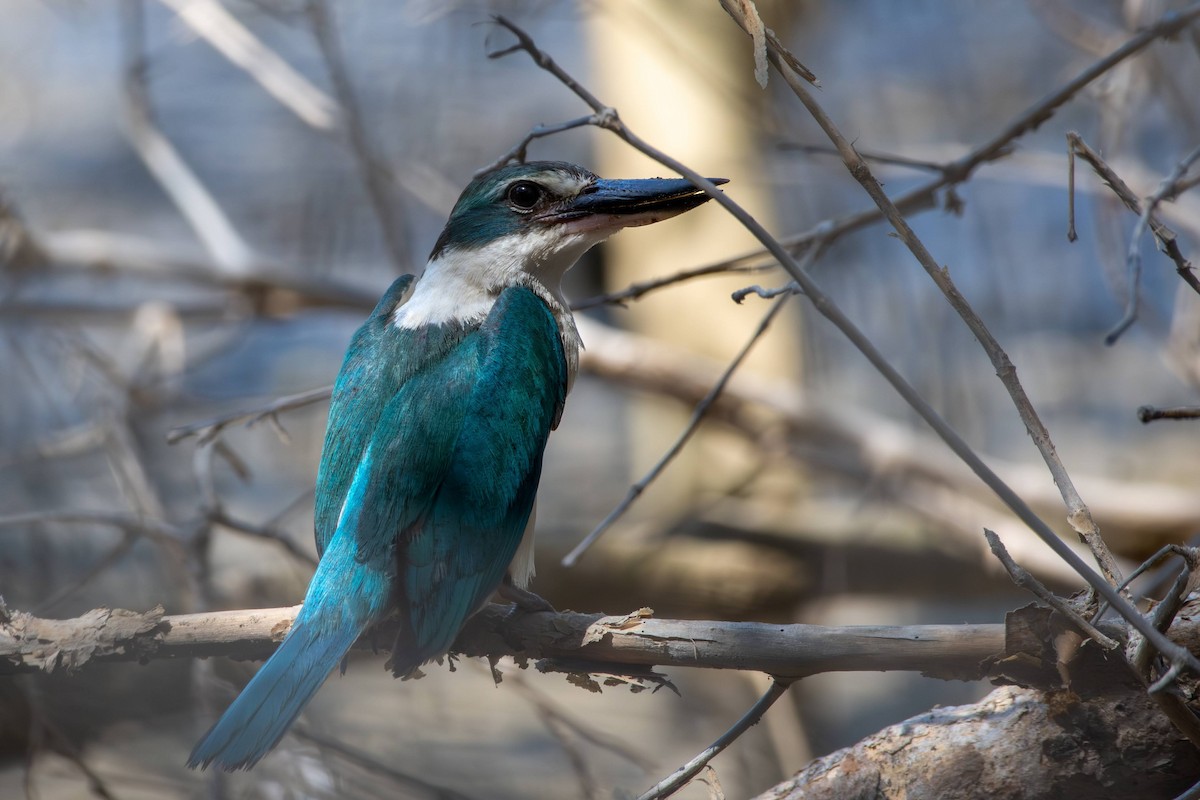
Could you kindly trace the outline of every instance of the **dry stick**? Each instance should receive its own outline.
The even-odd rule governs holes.
[[[591,545],[619,519],[677,456],[696,431],[707,413],[755,345],[764,334],[775,317],[789,298],[790,294],[778,298],[764,316],[750,337],[706,395],[696,406],[687,424],[676,440],[661,458],[641,479],[631,486],[624,499],[574,548],[562,560],[563,566],[572,567]],[[820,249],[813,247],[806,256],[806,263],[811,263]]]
[[[256,525],[233,517],[222,507],[209,509],[207,516],[210,522],[241,534],[277,543],[294,558],[314,568],[317,566],[317,560],[298,544],[285,532],[270,525]]]
[[[1200,660],[1156,630],[1105,580],[1088,567],[1020,497],[992,471],[957,433],[896,370],[870,341],[797,263],[780,242],[775,239],[747,212],[700,174],[642,140],[621,123],[612,109],[607,109],[608,128],[636,149],[683,176],[714,199],[749,230],[796,280],[818,311],[836,326],[898,393],[997,496],[1009,508],[1141,633],[1152,641],[1164,656],[1200,674]],[[607,108],[572,79],[547,55],[539,50],[529,35],[504,17],[497,15],[494,19],[513,33],[538,66],[551,73],[599,113]],[[1199,4],[1191,9],[1190,16],[1200,16]]]
[[[1200,15],[1200,4],[1194,4],[1183,11],[1168,14],[1127,41],[1120,47],[1095,62],[1061,87],[1035,103],[989,140],[962,157],[939,167],[940,177],[897,196],[892,202],[901,211],[908,213],[933,206],[937,191],[967,181],[979,166],[1001,159],[1012,152],[1012,142],[1035,129],[1060,107],[1102,75],[1158,39],[1174,36]],[[879,208],[870,208],[823,224],[830,227],[825,232],[818,228],[780,240],[786,249],[795,251],[818,239],[831,243],[842,236],[877,222],[885,217]],[[760,251],[709,265],[715,268],[721,264],[742,264],[763,256]]]
[[[1050,435],[1019,380],[1016,369],[1007,354],[951,279],[949,270],[939,265],[886,194],[866,164],[801,82],[788,72],[781,72],[789,86],[839,150],[849,171],[876,203],[906,246],[931,278],[986,352],[1028,432],[1043,458],[1067,506],[1067,520],[1087,544],[1109,584],[1115,585],[1121,581],[1120,567],[1100,535],[1098,528],[1057,453]],[[774,59],[775,68],[781,69],[779,59]]]
[[[1183,420],[1200,418],[1200,406],[1193,406],[1162,408],[1145,405],[1137,409],[1138,419],[1143,423],[1147,424],[1153,421],[1163,419]]]
[[[775,678],[766,692],[738,721],[707,748],[681,767],[673,774],[640,796],[637,800],[655,800],[672,795],[699,773],[713,758],[724,750],[750,728],[757,724],[768,709],[785,694],[791,683]]]
[[[1120,643],[1102,633],[1058,596],[1051,592],[1029,572],[1015,562],[996,533],[985,527],[984,535],[992,552],[1003,565],[1015,584],[1030,591],[1072,622],[1084,633],[1106,650],[1113,650],[1119,647]]]
[[[946,680],[981,679],[1005,652],[1005,624],[978,624],[895,626],[837,626],[663,619],[568,612],[511,615],[511,605],[488,605],[465,624],[452,649],[466,657],[565,659],[587,671],[603,673],[607,664],[619,671],[637,667],[679,667],[751,671],[792,678],[828,672],[917,671]],[[296,606],[166,616],[160,608],[144,613],[99,608],[73,619],[40,619],[18,611],[0,610],[0,674],[82,669],[100,663],[225,656],[241,659],[266,659],[277,647],[302,607]],[[1189,619],[1187,631],[1193,639],[1200,637],[1200,626]],[[361,650],[371,646],[368,636],[357,644]]]
[[[250,409],[228,413],[203,422],[193,423],[173,428],[166,434],[167,443],[174,444],[188,437],[197,437],[200,444],[214,440],[228,425],[247,419],[247,427],[267,418],[272,418],[281,413],[293,410],[328,399],[332,392],[332,385],[316,388],[295,394],[277,398],[262,406]]]
[[[598,121],[595,115],[589,115],[560,123],[548,125],[544,124],[535,125],[521,142],[494,162],[476,172],[475,178],[497,169],[511,162],[524,163],[526,159],[528,146],[535,140],[576,128],[597,125]],[[488,57],[497,57],[505,53],[491,53]]]
[[[1151,616],[1151,622],[1157,630],[1166,632],[1182,607],[1193,581],[1193,576],[1200,563],[1200,550],[1169,545],[1147,563],[1151,563],[1165,552],[1177,554],[1185,561],[1184,568],[1161,602],[1156,606]],[[1164,714],[1196,747],[1200,749],[1200,721],[1180,696],[1171,692],[1163,691],[1150,694]],[[1134,670],[1142,680],[1149,682],[1153,661],[1153,652],[1144,638],[1139,642],[1131,661]],[[1178,666],[1174,664],[1154,685],[1168,686],[1178,676]]]
[[[1177,185],[1196,160],[1200,158],[1200,147],[1196,147],[1180,161],[1172,172],[1161,184],[1155,194],[1148,198],[1131,235],[1127,258],[1127,270],[1129,278],[1128,297],[1125,311],[1121,319],[1105,337],[1105,344],[1112,345],[1133,324],[1137,317],[1140,292],[1140,282],[1142,270],[1142,262],[1139,245],[1146,228],[1151,225],[1155,210],[1168,197],[1177,193]],[[1195,284],[1196,279],[1190,264],[1185,261],[1182,265],[1177,262],[1177,270],[1181,276],[1193,278],[1189,283],[1193,289],[1200,293],[1200,285]],[[1162,228],[1161,222],[1153,227]]]
[[[944,173],[947,168],[945,164],[933,161],[858,149],[859,154],[865,159],[876,163],[930,172]],[[836,148],[826,145],[803,143],[785,142],[779,145],[779,149],[801,152],[807,154],[838,155]]]
[[[1068,506],[1068,519],[1088,544],[1107,579],[1103,594],[1111,593],[1124,603],[1123,598],[1110,585],[1120,582],[1120,573],[1089,512],[1074,488],[1054,449],[1048,433],[1017,379],[1015,370],[1005,353],[951,281],[947,270],[939,267],[871,174],[867,166],[816,103],[804,85],[785,69],[773,52],[772,63],[841,152],[848,169],[884,212],[899,235],[971,329],[991,358],[1001,379],[1009,390],[1031,436],[1038,445]],[[1172,658],[1170,670],[1148,688],[1150,693],[1167,717],[1195,746],[1200,747],[1200,719],[1178,698],[1164,693],[1185,667],[1181,660]],[[1157,617],[1148,627],[1145,619],[1137,614],[1137,628],[1150,640],[1146,630],[1164,633],[1175,612],[1168,608],[1164,625]],[[1148,680],[1149,641],[1142,640],[1137,656],[1147,662],[1141,673]],[[1186,171],[1192,161],[1185,159],[1176,172],[1176,179]],[[1178,603],[1182,604],[1183,587],[1179,587]],[[1132,624],[1134,620],[1122,608],[1121,612]],[[1056,536],[1049,544],[1062,545]],[[1169,190],[1169,184],[1162,192],[1164,197]],[[1186,585],[1186,574],[1179,579]],[[736,19],[736,12],[726,7]]]
[[[882,209],[901,238],[956,309],[988,353],[1044,458],[1068,506],[1068,520],[1088,545],[1107,579],[1107,583],[1092,579],[1097,577],[1039,518],[1040,527],[1033,530],[1057,553],[1082,575],[1141,633],[1172,661],[1168,673],[1148,688],[1154,694],[1167,689],[1186,665],[1194,670],[1198,661],[1188,652],[1171,641],[1127,603],[1113,587],[1120,581],[1120,571],[1089,512],[1074,487],[1054,448],[1050,437],[1016,377],[1016,372],[1007,355],[953,284],[946,269],[939,267],[888,198],[865,164],[815,101],[802,83],[782,67],[779,59],[772,57],[772,63],[841,152],[849,170]],[[1170,701],[1161,701],[1161,705],[1179,729],[1200,746],[1200,723],[1191,711]],[[965,451],[1007,491],[1011,492],[968,447]],[[985,477],[972,461],[967,461],[980,476]],[[1038,518],[1014,495],[1033,519]],[[1160,649],[1166,643],[1176,654]],[[1200,5],[1195,13],[1200,16]]]
[[[1073,130],[1066,134],[1068,145],[1069,202],[1069,221],[1068,238],[1073,242],[1075,237],[1074,214],[1074,159],[1078,157],[1086,161],[1130,211],[1139,215],[1139,226],[1143,217],[1162,250],[1175,264],[1177,273],[1195,292],[1200,293],[1200,279],[1196,275],[1191,264],[1183,255],[1178,244],[1177,235],[1154,214],[1152,207],[1145,215],[1138,197],[1119,175]],[[1111,345],[1127,325],[1119,325],[1105,337],[1106,344]],[[1134,283],[1131,287],[1131,293],[1137,290]],[[1163,198],[1170,196],[1170,187]],[[1131,245],[1131,252],[1136,243],[1136,239]],[[1135,235],[1140,238],[1141,230]],[[1136,298],[1132,298],[1135,305],[1136,310]]]
[[[637,299],[663,288],[683,283],[694,279],[718,274],[737,273],[752,273],[764,271],[775,267],[775,263],[748,266],[730,265],[727,261],[698,268],[683,270],[668,276],[633,283],[623,289],[570,303],[571,311],[580,311],[608,304],[623,305],[628,301]]]
[[[349,144],[376,217],[389,254],[394,265],[403,272],[411,267],[407,244],[403,235],[404,228],[402,215],[398,214],[387,176],[375,166],[383,161],[375,155],[363,123],[357,99],[346,69],[332,14],[323,0],[308,0],[307,11],[311,28],[326,66],[340,106]]]

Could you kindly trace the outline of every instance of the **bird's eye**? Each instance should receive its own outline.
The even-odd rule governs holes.
[[[542,187],[535,183],[527,181],[518,181],[510,186],[507,193],[507,199],[515,208],[525,210],[532,209],[542,197],[543,193]]]

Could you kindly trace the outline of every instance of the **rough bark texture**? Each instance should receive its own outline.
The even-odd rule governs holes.
[[[622,617],[571,613],[510,614],[508,607],[491,606],[472,618],[454,646],[463,655],[544,659],[538,667],[576,673],[583,685],[593,685],[589,672],[657,680],[646,668],[659,665],[758,670],[778,675],[800,676],[826,671],[917,670],[944,678],[981,678],[1020,686],[1000,688],[979,704],[935,710],[884,730],[851,747],[818,760],[759,799],[888,798],[951,800],[958,798],[1171,798],[1200,779],[1200,752],[1183,737],[1151,699],[1119,650],[1108,652],[1076,633],[1060,614],[1034,604],[1009,613],[1004,625],[988,625],[826,628],[819,626],[653,619],[647,608]],[[144,614],[99,608],[71,621],[42,619],[0,607],[0,673],[73,672],[95,663],[225,655],[237,658],[265,658],[285,635],[299,607],[167,616],[158,607]],[[1195,652],[1200,649],[1200,626],[1194,603],[1178,615],[1170,632],[1176,641]],[[1173,688],[1186,698],[1200,696],[1196,677],[1185,674]],[[1111,621],[1103,626],[1106,634],[1127,642],[1127,627]]]
[[[1019,798],[1026,800],[1075,798],[1127,800],[1175,797],[1200,778],[1200,754],[1173,727],[1145,693],[1131,688],[1084,700],[1068,690],[1050,691],[1002,686],[978,704],[936,709],[885,729],[850,747],[816,760],[787,781],[759,796],[756,800],[862,800],[905,798],[909,800],[961,800]]]
[[[759,671],[779,675],[799,676],[828,671],[914,670],[944,678],[977,679],[985,675],[985,665],[993,665],[1000,675],[1005,638],[1004,625],[849,626],[834,627],[735,622],[655,619],[647,608],[622,616],[573,613],[512,614],[508,606],[492,605],[470,619],[452,649],[461,655],[555,660],[576,663],[578,671],[605,671],[604,664],[619,667],[684,666]],[[165,616],[160,607],[145,613],[99,608],[73,620],[42,619],[23,612],[0,612],[0,673],[72,671],[95,663],[189,657],[227,656],[244,659],[268,658],[288,631],[300,606],[293,607]],[[378,634],[382,640],[395,635],[384,624]],[[368,636],[358,646],[371,647]]]

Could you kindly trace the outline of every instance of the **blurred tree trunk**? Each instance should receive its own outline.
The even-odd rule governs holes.
[[[593,58],[593,87],[601,99],[615,105],[623,120],[642,137],[706,175],[732,179],[727,189],[769,229],[774,226],[770,180],[762,156],[761,107],[766,95],[754,80],[751,43],[716,3],[706,0],[654,0],[645,3],[603,3],[590,18],[587,31]],[[731,360],[757,326],[768,304],[753,298],[738,306],[728,298],[731,292],[750,283],[771,281],[763,276],[733,275],[690,282],[639,300],[630,312],[618,312],[616,318],[635,330],[723,361]],[[694,215],[613,238],[606,248],[605,279],[610,289],[753,251],[760,245],[733,218],[713,206]],[[640,502],[642,516],[673,516],[694,505],[698,493],[723,490],[752,468],[759,454],[738,440],[704,429]],[[637,402],[629,426],[632,471],[638,478],[670,446],[689,417],[685,411],[657,402]],[[797,376],[800,357],[797,318],[784,314],[758,344],[744,368],[776,376]],[[665,169],[613,137],[601,137],[596,166],[603,175],[622,177],[664,175]],[[765,15],[774,3],[760,3]],[[720,65],[741,65],[731,70]]]

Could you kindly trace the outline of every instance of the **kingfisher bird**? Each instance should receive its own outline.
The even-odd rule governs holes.
[[[545,610],[550,606],[525,588],[534,572],[532,534],[535,501],[548,434],[557,426],[577,369],[581,340],[560,286],[564,274],[587,250],[620,229],[665,220],[701,205],[710,198],[686,179],[603,180],[581,167],[561,161],[505,165],[477,176],[460,195],[419,279],[408,274],[396,280],[352,339],[334,387],[316,486],[315,531],[319,562],[300,611],[286,638],[191,753],[188,766],[249,769],[275,746],[316,691],[361,635],[387,619],[398,618],[399,628],[389,664],[399,677],[449,650],[462,625],[496,593],[526,609]]]

